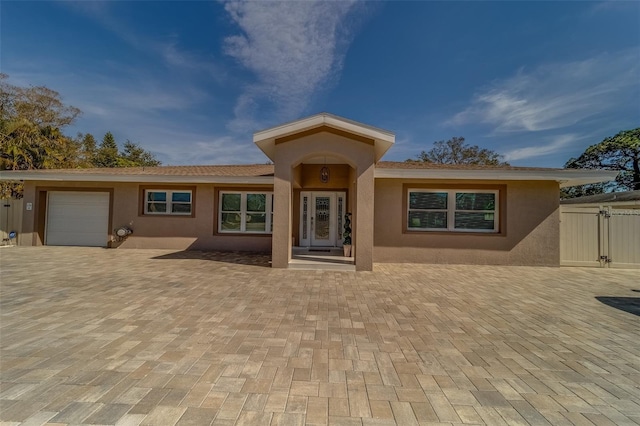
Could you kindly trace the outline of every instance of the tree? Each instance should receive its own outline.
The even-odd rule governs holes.
[[[430,163],[443,164],[457,164],[478,165],[501,166],[508,166],[509,164],[501,160],[503,156],[491,150],[479,147],[475,145],[466,144],[464,137],[455,137],[446,141],[435,141],[433,148],[428,151],[423,151],[417,156],[419,161]]]
[[[76,162],[78,145],[62,133],[62,128],[74,122],[80,112],[77,108],[63,104],[59,93],[42,86],[19,87],[8,83],[6,74],[0,74],[0,170],[21,170],[70,167],[76,167]],[[2,181],[0,185],[0,198],[10,197],[19,198],[22,193],[22,185],[17,182]]]
[[[153,167],[161,165],[160,161],[156,159],[152,153],[143,149],[140,145],[127,140],[125,143],[122,151],[118,152],[118,146],[112,133],[108,131],[104,136],[102,141],[93,158],[93,166],[109,168],[118,167]],[[87,146],[91,146],[90,141]]]
[[[7,83],[8,75],[0,73],[0,170],[21,170],[63,168],[92,167],[155,166],[161,164],[151,153],[128,141],[122,154],[118,150],[118,146],[112,134],[108,131],[99,147],[91,134],[79,134],[76,139],[64,136],[63,129],[74,122],[81,112],[78,108],[64,104],[59,93],[44,86],[20,87]],[[3,181],[0,185],[0,198],[21,197],[22,187],[19,183]]]
[[[606,189],[606,183],[595,183],[597,184],[592,184],[573,186],[569,187],[561,188],[560,193],[560,199],[566,199],[579,197],[600,194],[604,193]]]
[[[62,133],[62,128],[74,122],[80,112],[77,108],[63,104],[59,93],[42,86],[23,88],[6,83],[7,75],[0,73],[0,168],[7,170],[22,170],[48,168],[74,167],[76,152],[78,147],[76,143]]]
[[[107,132],[104,136],[94,158],[93,165],[96,167],[100,167],[109,168],[118,167],[119,163],[119,158],[118,147],[112,132]]]
[[[98,148],[97,143],[93,135],[89,133],[82,135],[84,134],[79,133],[76,140],[79,145],[80,149],[79,156],[79,166],[84,168],[93,167]]]
[[[158,166],[162,163],[155,158],[153,154],[143,149],[140,145],[127,140],[124,145],[124,148],[120,155],[119,164],[122,167],[130,167],[134,166],[153,167]]]
[[[614,182],[568,188],[563,194],[567,198],[584,195],[588,195],[612,191],[623,191],[640,190],[640,127],[629,130],[624,130],[612,137],[607,137],[599,143],[590,146],[577,158],[572,158],[565,164],[565,168],[599,169],[620,171]]]

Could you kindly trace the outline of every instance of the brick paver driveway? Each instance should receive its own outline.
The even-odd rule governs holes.
[[[235,424],[342,424],[346,425],[415,424],[635,424],[640,422],[640,271],[556,268],[401,265],[379,265],[370,273],[271,270],[265,257],[158,251],[42,247],[1,249],[1,360],[0,419],[6,424]]]

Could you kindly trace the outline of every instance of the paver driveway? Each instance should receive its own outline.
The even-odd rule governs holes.
[[[223,255],[212,253],[176,253],[166,251],[39,247],[1,249],[1,360],[0,419],[6,424],[223,424],[339,424],[352,425],[456,423],[489,424],[635,424],[640,422],[640,360],[639,271],[591,269],[469,266],[376,265],[374,272],[330,272],[271,270],[265,256]]]

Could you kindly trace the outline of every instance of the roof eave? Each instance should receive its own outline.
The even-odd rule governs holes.
[[[589,170],[553,170],[549,171],[529,170],[470,170],[448,169],[398,169],[376,168],[374,174],[375,178],[383,179],[478,180],[557,181],[563,187],[613,181],[617,175],[616,171]],[[64,173],[46,173],[27,171],[9,171],[0,173],[0,180],[35,181],[104,182],[172,183],[208,183],[273,185],[274,181],[274,176],[232,176],[154,175],[148,174],[142,175],[126,174]]]
[[[124,182],[147,183],[212,183],[235,184],[249,184],[272,185],[274,181],[273,176],[202,176],[168,175],[138,175],[124,174],[120,175],[80,173],[67,174],[61,173],[35,173],[27,171],[16,171],[14,172],[6,172],[0,173],[0,180],[29,181],[41,181],[76,182],[80,181],[85,182]]]
[[[617,176],[617,172],[598,170],[552,170],[548,171],[530,170],[471,170],[449,169],[408,169],[376,168],[374,178],[395,179],[425,179],[456,180],[492,180],[545,181],[556,181],[563,187],[611,181]]]
[[[592,202],[576,203],[566,203],[561,200],[560,204],[564,207],[590,207],[611,206],[637,208],[636,206],[640,206],[640,200],[636,200],[618,201],[614,200],[610,201]]]

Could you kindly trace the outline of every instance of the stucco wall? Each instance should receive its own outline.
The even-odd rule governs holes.
[[[455,182],[459,184],[496,186],[504,184],[506,195],[501,211],[503,219],[501,232],[497,235],[487,234],[444,232],[405,232],[402,220],[407,212],[402,198],[407,184],[414,185],[425,184],[445,187],[452,182],[438,181],[403,181],[399,179],[375,179],[374,258],[374,262],[468,264],[524,265],[542,265],[559,266],[559,188],[557,182],[522,182],[518,181],[500,182],[485,181]]]
[[[271,248],[271,235],[216,235],[217,221],[217,210],[214,200],[216,189],[232,189],[228,186],[218,188],[210,184],[188,185],[195,187],[194,204],[195,202],[194,217],[176,216],[157,216],[140,214],[141,210],[140,189],[145,184],[129,183],[45,182],[28,182],[25,186],[25,203],[32,202],[34,207],[33,211],[24,211],[22,243],[26,245],[39,245],[43,243],[41,236],[43,232],[38,233],[38,227],[42,227],[40,217],[44,208],[38,200],[37,191],[41,193],[45,190],[65,190],[82,188],[87,190],[108,188],[113,190],[111,214],[111,230],[125,225],[132,228],[134,233],[123,242],[115,245],[121,248],[156,248],[184,250],[189,249],[254,251],[270,252]],[[272,187],[255,189],[272,192]],[[163,188],[170,189],[175,185],[162,185]]]
[[[300,204],[293,206],[293,190],[296,174],[303,182],[306,175],[313,179],[314,173],[307,175],[303,172],[298,172],[295,168],[309,158],[325,156],[332,159],[337,159],[355,169],[354,179],[356,183],[353,188],[349,187],[350,204],[358,205],[358,209],[353,212],[354,244],[356,252],[355,263],[357,270],[372,270],[373,217],[374,173],[375,152],[373,144],[327,132],[321,132],[294,138],[289,138],[284,142],[276,144],[274,163],[274,195],[275,199],[272,253],[272,266],[278,268],[286,268],[290,259],[293,217],[293,209],[298,208]],[[341,181],[340,186],[352,176],[351,173],[338,172]],[[311,170],[316,166],[303,164],[303,168]],[[312,180],[309,185],[317,185]],[[347,171],[346,167],[342,170]]]

